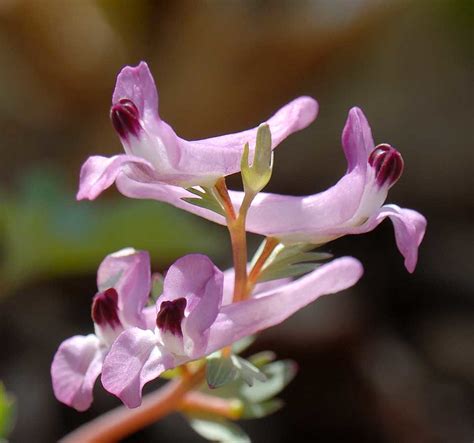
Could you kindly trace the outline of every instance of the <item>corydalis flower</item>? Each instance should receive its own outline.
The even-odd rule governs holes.
[[[92,392],[95,381],[101,372],[104,358],[115,339],[126,329],[132,327],[147,328],[146,306],[150,290],[150,266],[148,253],[129,248],[107,256],[103,261],[98,269],[97,280],[99,291],[93,298],[91,313],[94,324],[95,334],[90,334],[86,336],[77,335],[65,340],[60,346],[54,357],[51,369],[53,387],[56,398],[62,402],[80,411],[87,409],[92,401]]]
[[[121,140],[126,153],[108,158],[100,156],[92,156],[84,164],[81,170],[78,199],[94,199],[120,176],[125,175],[135,182],[164,183],[184,187],[199,185],[213,185],[218,178],[240,171],[240,164],[244,145],[248,142],[252,151],[254,149],[257,128],[237,133],[196,141],[188,141],[180,138],[168,124],[161,119],[158,110],[158,96],[154,81],[146,63],[142,62],[136,67],[125,67],[118,76],[113,96],[111,111],[112,122]],[[273,148],[292,133],[304,128],[316,118],[318,107],[314,99],[307,97],[300,97],[286,105],[267,121],[272,131]]]
[[[355,259],[347,257],[332,261],[298,280],[257,294],[252,298],[242,302],[230,304],[223,304],[223,275],[205,255],[193,254],[180,259],[171,266],[165,278],[163,294],[157,300],[156,327],[154,331],[135,328],[124,331],[114,343],[104,362],[102,384],[110,392],[116,395],[129,407],[140,406],[142,388],[148,382],[158,377],[163,371],[210,354],[242,338],[279,323],[323,294],[335,293],[354,285],[363,273],[361,264]]]
[[[312,243],[318,245],[348,234],[357,234],[369,232],[381,223],[386,217],[390,218],[394,226],[397,246],[404,257],[407,270],[413,272],[416,266],[419,246],[423,238],[426,227],[426,219],[416,211],[402,208],[392,204],[384,205],[389,190],[397,181],[402,173],[404,164],[400,153],[394,148],[387,144],[374,145],[370,127],[362,111],[358,107],[350,110],[342,137],[342,143],[348,166],[346,174],[332,187],[321,193],[303,197],[288,196],[262,193],[257,196],[248,214],[249,231],[278,238],[282,243]],[[240,193],[233,193],[232,198],[238,207],[243,197]]]
[[[362,111],[358,108],[352,108],[342,134],[342,144],[348,164],[347,172],[334,186],[323,192],[307,196],[291,196],[263,193],[257,195],[248,212],[246,225],[248,231],[267,236],[275,237],[285,244],[300,243],[310,243],[321,245],[344,235],[370,232],[388,216],[394,225],[397,246],[405,259],[405,267],[412,273],[416,266],[419,246],[423,238],[426,227],[426,219],[418,212],[391,204],[384,205],[389,190],[399,178],[403,170],[403,160],[400,153],[394,148],[387,144],[374,145],[370,127]],[[123,194],[133,198],[148,198],[164,201],[218,223],[226,224],[224,217],[203,208],[184,202],[181,198],[190,196],[185,190],[177,189],[165,185],[131,182],[126,176],[122,176],[116,183]],[[233,203],[238,209],[244,197],[244,193],[231,191],[230,195]]]

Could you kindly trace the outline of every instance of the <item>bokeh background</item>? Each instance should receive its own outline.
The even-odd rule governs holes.
[[[122,66],[147,60],[159,87],[161,116],[184,138],[202,138],[254,126],[292,98],[306,93],[320,102],[320,114],[315,124],[285,141],[277,151],[270,191],[295,194],[314,193],[331,185],[344,173],[345,164],[339,137],[350,106],[362,106],[371,123],[376,142],[390,142],[402,152],[407,166],[401,180],[390,192],[389,201],[421,211],[430,221],[416,273],[408,275],[395,245],[389,221],[370,234],[339,239],[326,247],[336,255],[350,254],[359,258],[367,269],[361,283],[352,289],[320,300],[280,326],[264,333],[250,350],[274,349],[281,358],[292,357],[300,363],[299,375],[283,394],[287,407],[269,418],[241,423],[256,442],[469,442],[474,438],[474,386],[473,179],[473,2],[469,0],[422,1],[356,0],[129,1],[125,0],[0,0],[0,202],[0,379],[17,401],[17,418],[11,442],[51,442],[119,402],[98,389],[92,409],[82,415],[58,403],[52,395],[48,366],[58,345],[66,337],[91,330],[90,302],[95,290],[95,271],[100,260],[108,253],[128,245],[151,250],[154,270],[164,270],[176,258],[189,251],[207,252],[223,269],[231,264],[226,230],[159,203],[127,200],[113,188],[94,202],[75,202],[79,168],[89,154],[115,154],[122,149],[107,117],[116,74]],[[126,441],[198,442],[202,440],[176,414],[132,437]]]

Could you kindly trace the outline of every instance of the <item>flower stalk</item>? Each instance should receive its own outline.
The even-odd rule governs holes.
[[[132,409],[122,406],[116,408],[83,425],[60,440],[61,443],[110,443],[118,441],[152,423],[181,408],[180,403],[185,395],[203,381],[205,373],[205,365],[193,373],[184,375],[179,379],[169,382],[162,388],[146,396],[140,408]]]
[[[265,244],[261,253],[257,259],[250,272],[248,277],[247,286],[248,293],[251,293],[255,285],[266,262],[276,247],[280,243],[276,238],[266,237]]]

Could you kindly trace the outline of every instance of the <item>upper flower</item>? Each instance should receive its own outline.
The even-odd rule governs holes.
[[[418,212],[393,205],[383,205],[387,197],[389,189],[396,183],[402,173],[404,164],[401,154],[394,148],[387,144],[374,145],[370,127],[362,111],[358,108],[352,108],[342,134],[342,143],[348,166],[346,174],[332,187],[322,193],[301,197],[288,196],[262,193],[257,196],[248,213],[248,229],[253,232],[278,238],[284,243],[295,243],[300,242],[322,244],[344,235],[370,232],[388,216],[394,225],[397,246],[404,257],[407,270],[413,272],[417,263],[418,249],[426,230],[426,219]],[[243,197],[240,193],[231,193],[231,198],[238,207]]]
[[[118,76],[113,96],[110,115],[113,125],[121,140],[126,153],[109,158],[98,156],[91,156],[84,164],[81,171],[78,199],[93,199],[114,182],[117,177],[123,174],[138,182],[161,182],[186,188],[197,185],[212,185],[219,178],[239,171],[242,154],[245,143],[249,143],[251,152],[254,148],[257,128],[237,133],[202,140],[188,141],[180,138],[168,124],[161,119],[158,110],[158,95],[153,78],[146,63],[142,61],[137,67],[124,67]],[[318,106],[314,99],[307,97],[299,97],[282,108],[267,121],[272,132],[273,148],[292,133],[304,128],[316,118]]]
[[[141,402],[141,390],[146,383],[158,377],[163,371],[210,354],[242,338],[279,323],[323,294],[335,293],[354,285],[362,274],[362,266],[357,260],[347,257],[332,261],[298,280],[267,289],[242,302],[229,304],[230,300],[224,300],[224,275],[207,257],[199,254],[192,254],[179,259],[170,268],[164,280],[163,294],[158,298],[156,306],[156,327],[154,331],[135,328],[124,331],[114,343],[104,362],[102,382],[106,390],[118,396],[128,407],[138,407]]]
[[[404,164],[401,154],[393,147],[387,144],[374,145],[370,127],[362,111],[358,108],[351,108],[342,136],[342,144],[348,165],[346,173],[335,185],[323,192],[307,196],[290,196],[266,193],[259,193],[253,201],[248,213],[246,226],[248,231],[277,238],[284,243],[310,243],[320,245],[347,234],[359,234],[371,231],[388,216],[394,225],[397,246],[405,259],[405,266],[411,273],[415,269],[418,255],[418,248],[423,238],[426,227],[426,220],[424,216],[413,210],[402,208],[392,204],[384,205],[389,190],[396,182],[402,173]],[[186,202],[181,199],[192,195],[188,191],[163,184],[134,182],[126,176],[121,176],[117,181],[117,186],[124,195],[134,198],[148,198],[164,201],[218,223],[225,224],[225,218],[216,213]],[[239,208],[245,193],[230,191],[230,197],[235,207]]]
[[[57,399],[66,404],[80,411],[87,409],[92,401],[92,391],[96,379],[101,372],[104,358],[115,339],[126,329],[132,327],[147,328],[147,313],[151,308],[145,308],[150,293],[150,266],[148,253],[127,248],[106,257],[100,265],[97,275],[97,284],[99,291],[93,298],[91,313],[94,324],[95,334],[73,336],[62,343],[54,356],[51,371],[54,392]]]

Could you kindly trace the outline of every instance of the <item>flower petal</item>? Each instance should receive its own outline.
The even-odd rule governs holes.
[[[125,166],[135,164],[142,168],[152,176],[153,172],[149,163],[143,159],[137,157],[126,155],[119,155],[108,158],[101,156],[90,156],[82,166],[80,174],[80,183],[77,195],[78,200],[86,199],[91,200],[95,199],[98,195],[113,184],[119,173],[123,170]]]
[[[171,185],[161,182],[141,182],[123,173],[117,177],[116,184],[119,191],[124,195],[131,198],[155,200],[168,203],[176,207],[187,211],[212,221],[225,225],[225,221],[224,217],[212,211],[186,202],[181,199],[186,198],[195,198],[197,196],[180,187]]]
[[[223,274],[212,262],[207,256],[199,254],[191,254],[178,259],[169,269],[164,280],[163,293],[158,302],[162,302],[183,297],[187,300],[186,311],[187,315],[182,324],[184,344],[184,350],[188,356],[201,355],[207,343],[208,330],[216,318],[222,301],[223,287]]]
[[[180,138],[170,126],[160,118],[158,111],[158,95],[153,78],[146,63],[142,62],[137,67],[125,67],[118,76],[113,98],[114,105],[124,99],[131,100],[137,108],[144,131],[129,146],[125,142],[127,152],[142,156],[153,164],[156,174],[160,181],[183,187],[212,184],[219,178],[240,171],[241,159],[245,142],[250,144],[250,152],[254,150],[257,128],[236,133],[202,140],[190,141]],[[291,134],[308,126],[316,117],[318,109],[317,101],[309,97],[300,97],[287,104],[268,120],[272,133],[272,148],[276,147],[279,143]]]
[[[215,322],[211,328],[208,345],[205,354],[209,354],[244,337],[280,323],[305,306],[315,300],[321,295],[335,293],[350,287],[356,283],[362,275],[363,269],[359,261],[350,257],[344,257],[333,261],[323,266],[303,277],[279,288],[263,293],[258,297],[241,302],[223,306]]]
[[[423,239],[426,230],[427,222],[425,217],[419,213],[413,210],[400,207],[396,205],[391,204],[382,206],[379,211],[362,225],[352,229],[347,233],[354,234],[364,233],[371,231],[383,221],[386,217],[390,218],[394,226],[396,241],[399,250],[405,259],[404,263],[406,268],[410,273],[414,272],[417,263],[418,255],[418,249]]]
[[[118,308],[123,318],[127,324],[144,328],[146,326],[142,311],[148,300],[151,289],[151,282],[150,259],[148,252],[144,251],[137,251],[132,248],[127,248],[109,255],[104,259],[99,267],[97,275],[97,284],[100,291],[113,287],[117,290],[118,296]]]
[[[89,408],[93,399],[92,394],[94,383],[101,371],[105,352],[100,346],[100,341],[95,335],[91,334],[86,336],[74,336],[64,341],[59,347],[54,357],[51,368],[51,374],[54,393],[58,400],[74,408],[79,411],[83,411]]]
[[[232,174],[240,171],[240,166],[244,145],[249,142],[250,154],[254,151],[258,127],[249,130],[201,140],[191,141],[180,139],[181,153],[180,168],[185,171],[199,171],[211,167],[208,171],[208,175],[213,175],[217,177]],[[272,149],[279,145],[283,140],[293,133],[305,128],[317,117],[318,105],[316,101],[310,97],[302,96],[285,105],[281,109],[265,122],[270,126],[272,137]]]
[[[101,380],[103,385],[106,390],[120,398],[127,407],[132,408],[140,406],[143,386],[148,382],[156,378],[167,369],[174,366],[174,360],[173,356],[157,346],[157,338],[153,331],[136,328],[132,328],[123,332],[113,344],[104,362]]]
[[[223,286],[223,291],[222,306],[232,303],[234,286],[234,277],[235,275],[233,267],[223,272],[224,281]],[[268,291],[272,289],[280,287],[290,282],[291,280],[289,277],[280,279],[259,283],[255,286],[251,296],[257,297],[260,294]]]
[[[369,155],[374,148],[374,143],[370,127],[366,118],[361,109],[357,107],[353,107],[350,111],[342,134],[342,143],[344,151],[348,164],[348,173],[357,167],[359,167],[364,171],[367,167],[367,162]]]
[[[112,100],[113,104],[117,103],[121,99],[126,98],[131,100],[137,107],[142,117],[146,123],[153,123],[153,120],[158,118],[158,94],[153,77],[146,62],[141,61],[137,67],[126,66],[122,69],[117,78]]]

